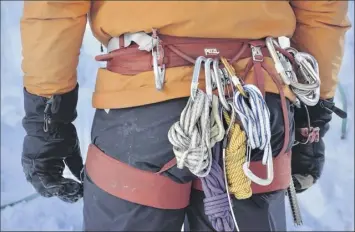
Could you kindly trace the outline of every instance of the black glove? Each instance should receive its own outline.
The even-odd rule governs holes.
[[[296,190],[297,193],[303,192],[313,185],[320,177],[322,173],[325,160],[325,145],[323,139],[329,128],[329,122],[331,121],[333,112],[342,118],[346,117],[346,113],[342,111],[334,105],[333,98],[325,100],[320,100],[315,106],[307,107],[295,108],[295,120],[296,132],[295,136],[297,145],[294,146],[292,150],[292,175]]]
[[[81,155],[78,137],[75,127],[72,123],[77,118],[76,108],[78,97],[78,84],[75,89],[68,93],[54,96],[49,99],[31,94],[24,89],[24,100],[25,116],[23,119],[23,126],[27,134],[24,139],[22,157],[21,161],[26,178],[34,187],[41,196],[48,197],[57,196],[63,201],[72,203],[78,201],[83,195],[83,191],[82,184],[72,179],[64,178],[62,175],[66,164],[75,177],[81,180],[81,172],[83,168],[83,161]]]

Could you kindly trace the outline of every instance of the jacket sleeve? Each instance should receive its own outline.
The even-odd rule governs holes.
[[[333,1],[312,1],[306,0],[296,1],[292,0],[291,3],[296,17],[297,23],[295,32],[291,40],[292,46],[293,46],[300,51],[307,52],[314,56],[318,60],[321,82],[321,90],[320,97],[326,99],[334,97],[337,85],[338,75],[343,57],[344,51],[344,39],[346,31],[351,27],[350,22],[347,16],[348,8],[348,2],[339,0]]]
[[[66,93],[74,89],[77,83],[77,74],[76,70],[78,63],[80,51],[87,20],[87,14],[90,8],[90,1],[24,1],[23,15],[21,21],[22,57],[23,55],[22,66],[22,70],[24,74],[24,86],[28,92],[39,96],[48,97],[54,94],[61,94]]]

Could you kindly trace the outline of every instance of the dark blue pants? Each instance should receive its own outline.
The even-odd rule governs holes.
[[[94,119],[92,129],[92,143],[111,156],[134,167],[144,170],[156,172],[167,162],[174,157],[172,146],[168,140],[167,135],[170,126],[179,119],[180,114],[186,104],[187,99],[179,99],[151,105],[126,109],[115,109],[107,113],[103,110],[97,110]],[[86,175],[84,183],[84,230],[89,231],[180,231],[184,223],[184,231],[214,231],[204,212],[203,200],[204,193],[194,189],[191,194],[191,203],[186,209],[172,210],[164,210],[141,205],[123,200],[109,194],[99,188],[91,181],[90,177]],[[272,192],[274,193],[257,194],[246,200],[238,200],[233,198],[234,211],[240,231],[286,231],[285,206],[285,191]],[[282,147],[284,134],[283,121],[279,95],[274,94],[266,94],[266,100],[271,114],[272,146],[274,155],[278,154]],[[196,178],[186,169],[180,170],[174,167],[163,174],[177,182],[184,183]],[[291,130],[290,137],[292,142],[294,129],[293,118],[293,107],[288,103]],[[252,151],[252,160],[261,159],[262,155],[261,151]]]

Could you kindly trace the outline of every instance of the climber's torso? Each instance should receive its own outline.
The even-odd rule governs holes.
[[[142,31],[150,32],[152,27],[159,28],[160,33],[179,36],[221,38],[244,38],[248,39],[261,38],[267,36],[291,36],[295,28],[296,21],[292,8],[287,1],[270,1],[260,2],[246,1],[242,2],[236,1],[229,2],[211,1],[198,1],[190,2],[186,1],[152,2],[145,2],[97,1],[92,3],[90,17],[92,29],[96,37],[101,41],[106,43],[110,36],[116,36],[126,32],[131,32]]]
[[[277,2],[213,2],[209,1],[181,2],[129,2],[101,1],[92,3],[89,17],[92,30],[95,37],[106,46],[110,38],[124,33],[142,31],[151,32],[152,28],[157,28],[160,34],[179,36],[217,38],[234,38],[257,39],[269,36],[291,36],[295,28],[295,17],[292,9],[288,2],[281,1]],[[132,76],[126,76],[103,69],[98,70],[96,89],[93,98],[93,105],[97,108],[113,108],[152,103],[174,98],[183,97],[188,95],[192,71],[190,67],[169,68],[166,72],[166,82],[164,92],[158,93],[155,88],[153,72],[145,72]],[[271,92],[278,92],[275,86],[269,78],[265,76],[265,90]],[[248,60],[243,59],[235,65],[237,73],[243,71]],[[272,61],[266,58],[272,66]],[[251,82],[255,82],[248,78]],[[292,96],[286,93],[287,96]]]

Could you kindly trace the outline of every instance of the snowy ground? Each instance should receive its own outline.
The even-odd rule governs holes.
[[[324,174],[318,184],[308,191],[299,196],[304,219],[304,226],[296,228],[289,221],[289,230],[345,230],[354,231],[354,133],[353,129],[354,117],[353,113],[354,109],[354,33],[352,29],[347,33],[345,60],[341,71],[340,78],[347,94],[349,115],[348,124],[348,136],[346,140],[340,140],[341,120],[335,116],[332,122],[331,129],[326,138],[327,150],[327,156]],[[19,23],[23,3],[18,1],[8,2],[1,1],[1,205],[14,201],[33,193],[32,187],[25,181],[20,163],[22,140],[24,132],[21,126],[21,121],[23,113],[22,96],[21,49],[20,44]],[[7,208],[1,211],[1,230],[31,230],[48,231],[81,230],[82,218],[82,201],[71,205],[63,203],[56,199],[37,198],[29,203],[24,203],[11,208]],[[86,32],[78,69],[81,87],[78,108],[79,116],[76,123],[81,141],[82,150],[84,155],[89,141],[90,130],[93,113],[91,106],[91,96],[94,85],[96,71],[99,66],[92,57],[100,52],[100,45],[92,36],[89,28]],[[350,1],[350,18],[354,19],[354,2]],[[341,106],[340,95],[337,95],[338,106]],[[288,211],[288,219],[292,218]]]

